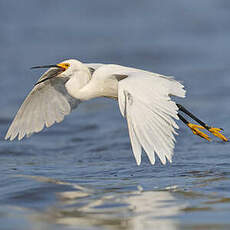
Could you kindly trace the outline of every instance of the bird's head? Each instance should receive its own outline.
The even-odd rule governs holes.
[[[57,64],[49,65],[35,66],[30,69],[47,68],[51,68],[45,72],[35,85],[39,84],[55,77],[67,78],[71,78],[74,74],[75,72],[80,71],[87,71],[89,72],[88,68],[82,63],[80,61],[73,59],[69,59]]]

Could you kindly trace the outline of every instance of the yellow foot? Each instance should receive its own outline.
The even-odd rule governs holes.
[[[200,136],[200,137],[205,139],[209,141],[211,141],[211,138],[206,134],[199,130],[200,129],[206,129],[202,126],[190,123],[188,123],[187,126],[192,130],[193,134]]]
[[[225,137],[225,136],[220,133],[220,131],[221,131],[223,130],[219,128],[215,128],[211,127],[209,130],[213,135],[217,137],[226,142],[229,140]]]

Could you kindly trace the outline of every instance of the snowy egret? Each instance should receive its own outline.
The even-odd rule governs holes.
[[[17,135],[20,141],[25,135],[28,137],[33,133],[40,132],[45,126],[49,127],[55,123],[63,120],[65,115],[69,114],[80,102],[98,97],[106,97],[118,100],[119,106],[121,113],[127,120],[129,134],[132,148],[137,164],[141,164],[141,157],[142,149],[144,149],[151,163],[155,164],[155,153],[159,157],[162,163],[166,164],[166,159],[171,163],[175,142],[175,129],[179,128],[174,119],[180,119],[191,129],[193,133],[210,141],[210,136],[199,130],[204,128],[224,141],[228,140],[220,133],[221,129],[211,127],[200,120],[181,105],[174,102],[170,96],[185,97],[185,93],[184,86],[173,78],[158,74],[138,69],[112,64],[84,64],[77,60],[67,60],[55,65],[37,66],[31,68],[49,68],[41,77],[27,97],[17,113],[5,137],[7,139],[13,140]],[[189,122],[181,115],[180,111],[186,114],[201,125],[193,124]]]

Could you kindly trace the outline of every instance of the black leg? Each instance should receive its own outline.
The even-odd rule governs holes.
[[[178,114],[179,119],[185,124],[188,125],[190,123],[180,114]]]
[[[180,114],[178,114],[179,119],[184,123],[191,129],[194,134],[199,135],[199,136],[208,140],[211,140],[208,135],[200,131],[199,129],[205,129],[212,133],[212,134],[216,136],[222,140],[224,141],[228,141],[228,140],[224,135],[219,132],[224,129],[216,128],[209,126],[202,121],[190,112],[183,106],[179,104],[176,104],[179,110],[180,111],[186,114],[191,118],[200,124],[201,126],[196,125],[189,122]]]
[[[186,108],[179,104],[176,104],[180,111],[186,114],[190,117],[197,122],[206,129],[208,130],[212,127],[209,126],[199,119],[194,115],[186,109]]]

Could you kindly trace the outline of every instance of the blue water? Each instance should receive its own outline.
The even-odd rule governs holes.
[[[209,143],[192,134],[181,122],[173,162],[164,166],[158,160],[153,167],[144,155],[141,166],[137,166],[131,151],[126,123],[121,116],[117,104],[109,99],[98,99],[84,103],[61,123],[20,142],[16,141],[10,142],[3,139],[8,127],[20,105],[42,72],[29,70],[30,66],[56,63],[69,58],[76,58],[84,62],[115,63],[144,69],[168,75],[172,75],[184,83],[187,90],[187,98],[179,101],[207,123],[225,129],[225,136],[230,137],[230,92],[230,47],[230,2],[226,0],[179,1],[179,0],[129,1],[74,1],[41,1],[0,1],[0,74],[1,78],[0,93],[0,228],[9,230],[42,229],[146,229],[230,229],[230,145],[215,138]]]

